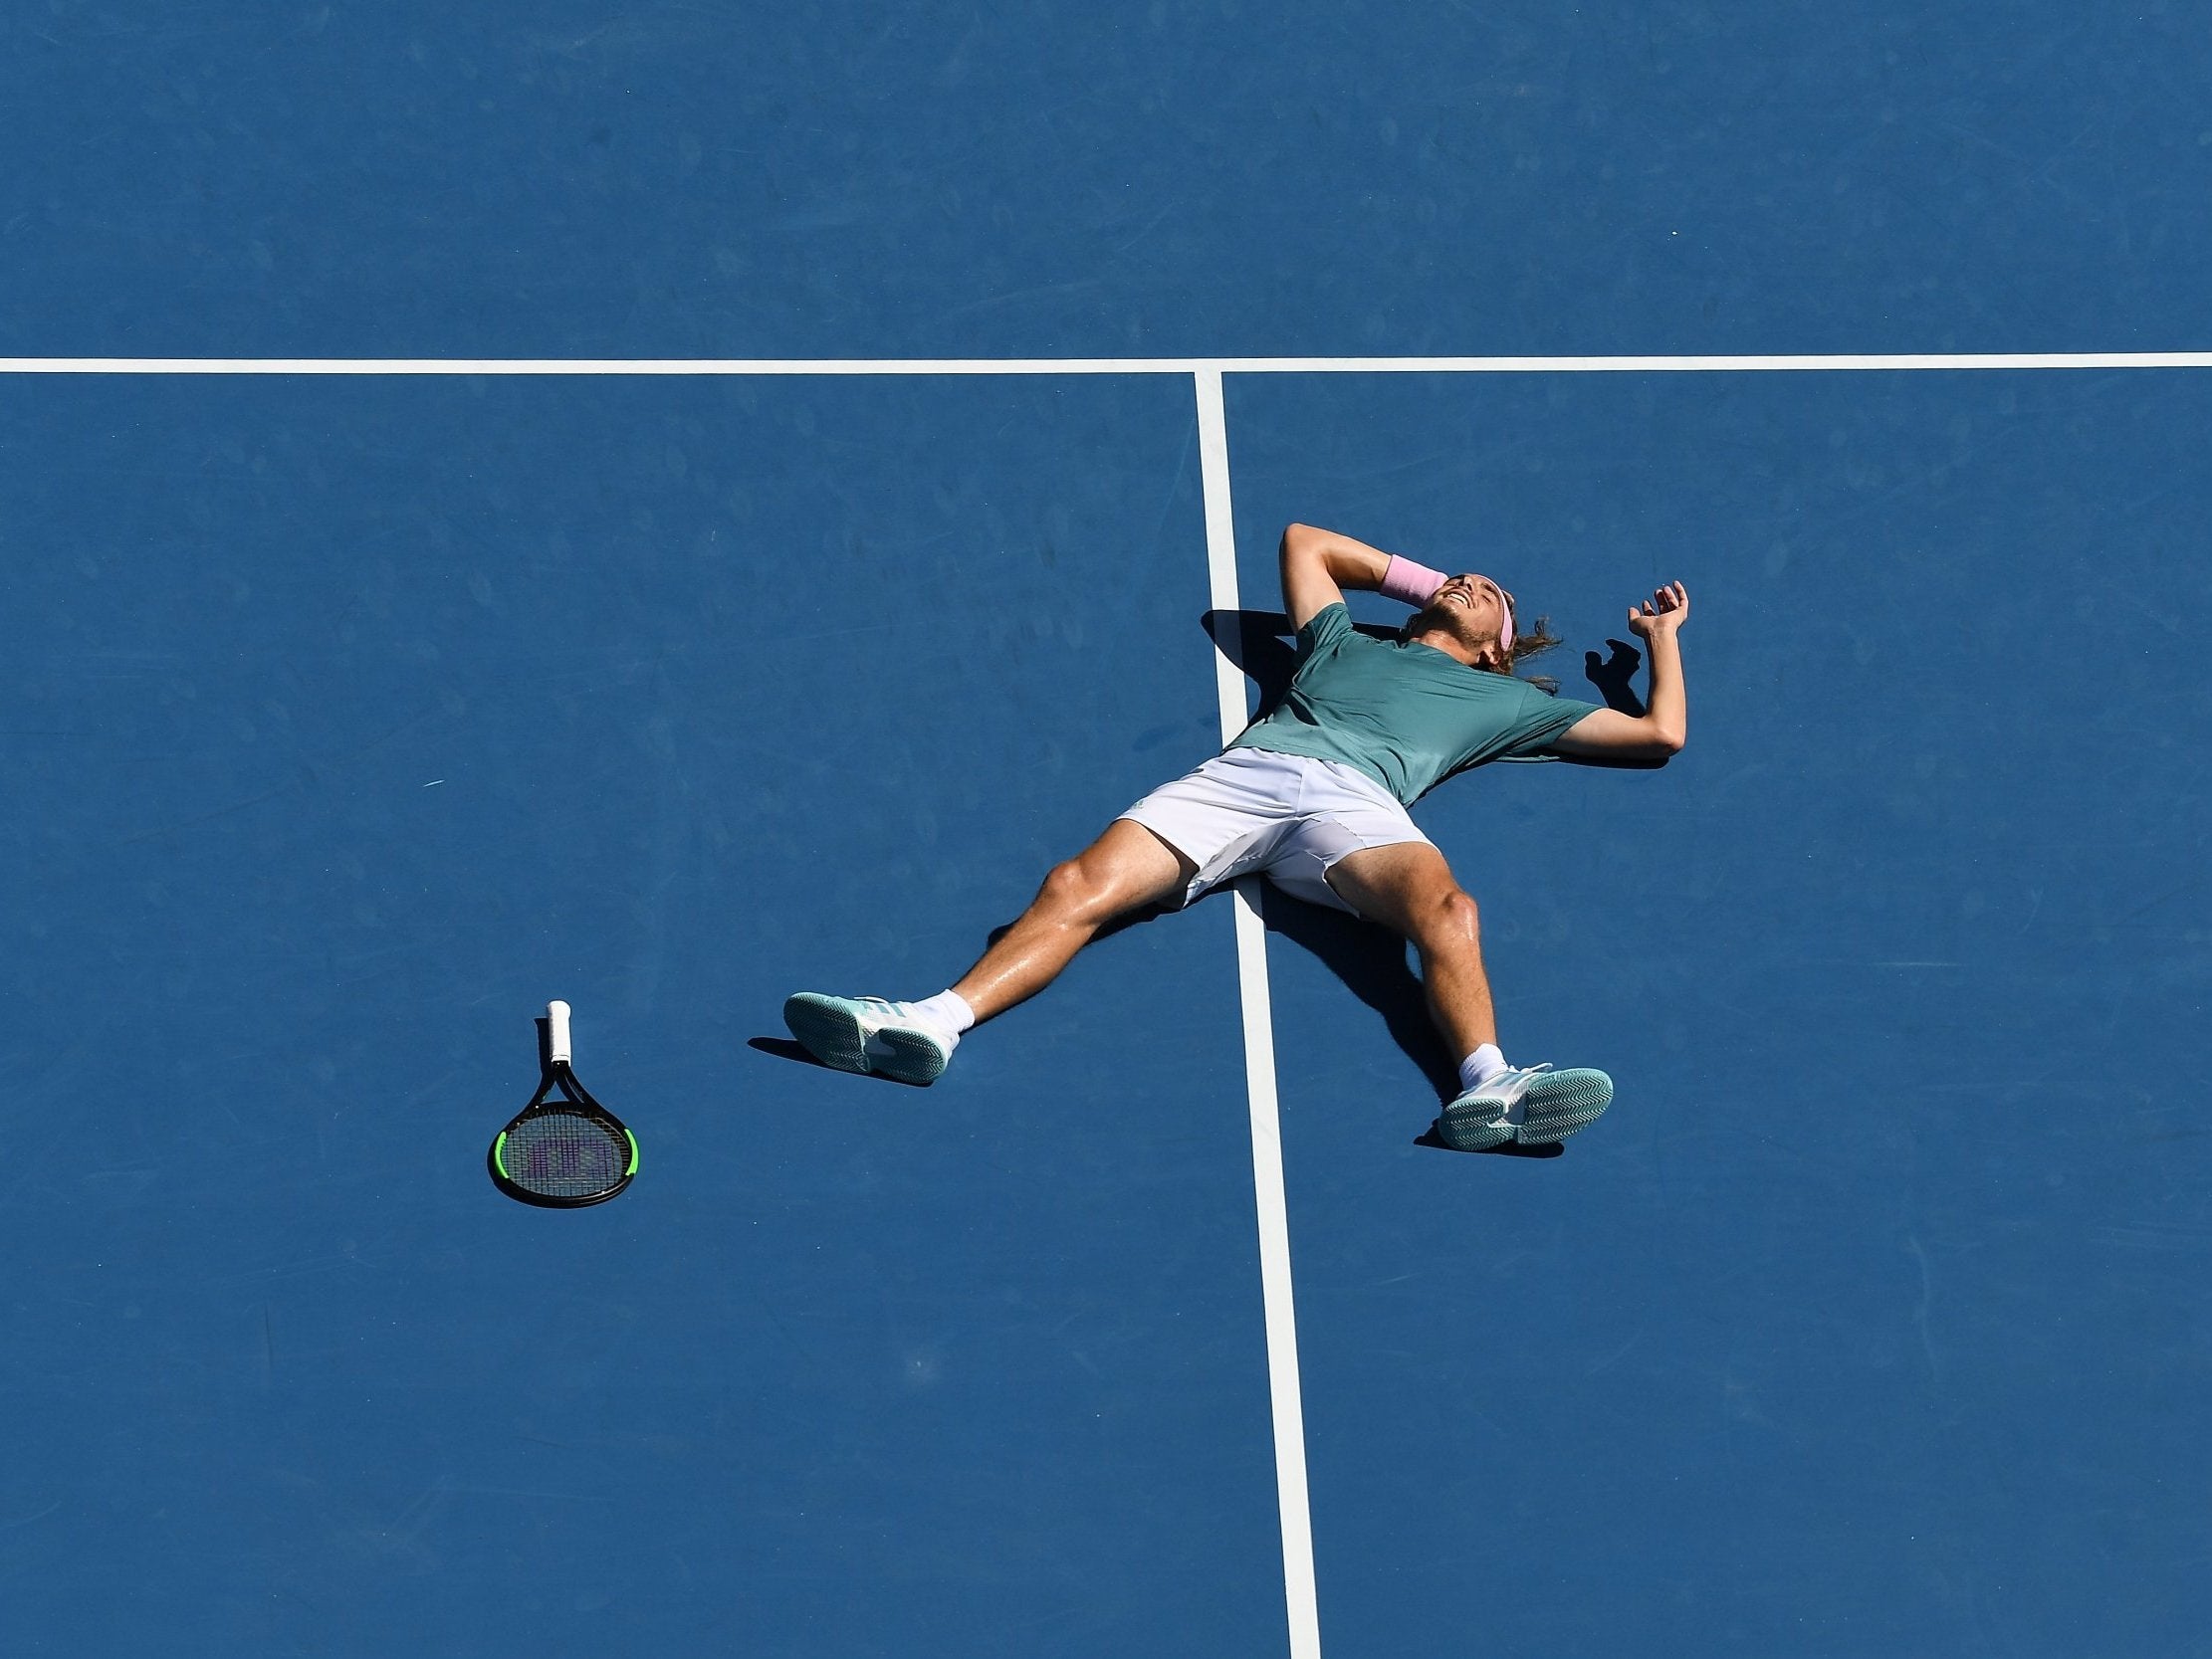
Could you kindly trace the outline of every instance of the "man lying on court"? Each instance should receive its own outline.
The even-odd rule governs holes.
[[[1342,535],[1294,524],[1283,535],[1279,558],[1286,607],[1297,630],[1295,678],[1279,704],[1208,762],[1129,807],[1085,852],[1053,869],[1025,913],[952,988],[917,1003],[799,993],[785,1002],[785,1023],[808,1052],[834,1068],[926,1084],[942,1074],[963,1032],[1041,991],[1112,919],[1155,904],[1177,909],[1217,887],[1258,873],[1293,896],[1353,913],[1390,929],[1416,945],[1430,1015],[1460,1062],[1460,1091],[1436,1126],[1445,1143],[1463,1149],[1560,1141],[1597,1118],[1610,1104],[1613,1083],[1602,1070],[1509,1067],[1497,1046],[1493,1005],[1480,956],[1476,906],[1405,809],[1447,775],[1497,759],[1569,756],[1665,759],[1685,744],[1686,699],[1676,634],[1689,611],[1685,588],[1671,583],[1630,614],[1629,628],[1649,644],[1650,702],[1642,718],[1553,695],[1512,675],[1515,663],[1559,643],[1540,621],[1533,637],[1516,634],[1513,596],[1482,574],[1444,575]],[[1354,630],[1340,589],[1369,589],[1420,607],[1394,641],[1373,639]]]

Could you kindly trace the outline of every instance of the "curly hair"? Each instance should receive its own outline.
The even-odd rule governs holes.
[[[1513,643],[1508,649],[1509,662],[1503,673],[1514,676],[1522,660],[1547,652],[1565,642],[1552,633],[1549,616],[1540,616],[1532,629],[1524,636],[1517,629]],[[1558,695],[1560,682],[1548,676],[1531,675],[1521,677],[1550,695]]]

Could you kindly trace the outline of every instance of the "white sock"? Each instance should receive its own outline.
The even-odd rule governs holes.
[[[1486,1043],[1464,1058],[1459,1065],[1459,1075],[1462,1091],[1473,1090],[1508,1068],[1500,1050],[1496,1045]]]
[[[914,1016],[928,1023],[957,1044],[961,1034],[974,1026],[976,1018],[971,1006],[953,990],[948,989],[935,996],[908,1005]]]

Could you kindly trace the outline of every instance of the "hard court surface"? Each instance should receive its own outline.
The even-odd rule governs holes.
[[[2194,9],[1903,5],[1738,18],[1695,6],[964,8],[161,6],[123,0],[0,19],[10,165],[0,171],[0,1252],[3,1645],[35,1654],[1457,1655],[2175,1655],[2206,1623],[2208,1147],[2199,1031],[2212,960],[2205,878],[2210,366],[1761,367],[1759,353],[2181,353],[2206,346],[2207,38]],[[1448,783],[1415,810],[1479,904],[1507,1057],[1608,1069],[1616,1107],[1556,1157],[1462,1156],[1423,1145],[1440,1071],[1405,951],[1367,926],[1255,890],[1265,949],[1240,951],[1233,894],[1103,939],[1046,995],[974,1034],[929,1091],[834,1074],[792,1058],[777,1013],[789,991],[930,995],[1120,809],[1220,746],[1219,640],[1256,697],[1281,664],[1274,539],[1295,518],[1504,581],[1570,643],[1530,668],[1599,703],[1631,600],[1684,581],[1691,744],[1664,770],[1500,765]],[[578,1075],[637,1131],[643,1166],[619,1202],[571,1214],[508,1204],[485,1179],[484,1145],[534,1083],[532,1017],[572,1002]],[[877,373],[603,372],[605,359],[870,360]],[[1288,1244],[1296,1365],[1270,1349],[1266,1239]],[[1333,359],[1450,354],[1544,362],[1351,368]],[[1257,1110],[1282,1146],[1272,1221]],[[1697,372],[1589,358],[1731,356]]]

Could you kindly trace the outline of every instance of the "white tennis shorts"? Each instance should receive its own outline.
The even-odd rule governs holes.
[[[1411,842],[1431,843],[1385,786],[1352,766],[1336,761],[1246,747],[1226,749],[1182,778],[1153,791],[1119,816],[1141,824],[1199,866],[1182,900],[1187,905],[1217,887],[1258,873],[1294,897],[1357,915],[1327,883],[1325,872],[1344,855],[1364,849]]]

